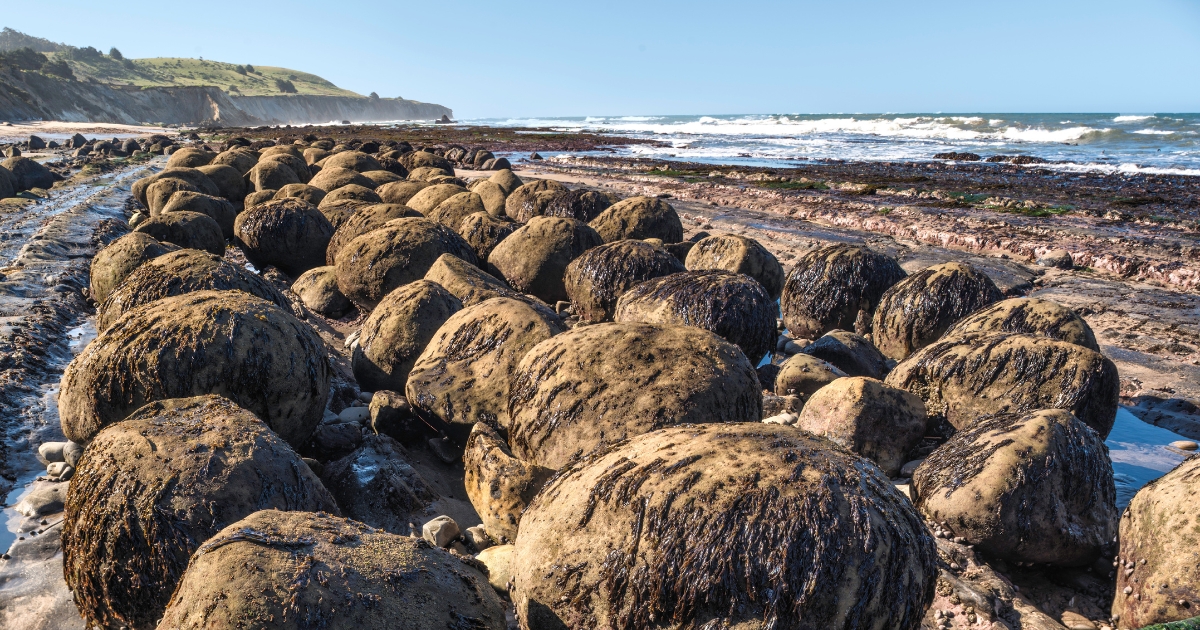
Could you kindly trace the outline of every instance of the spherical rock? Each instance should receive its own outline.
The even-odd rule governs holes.
[[[405,204],[425,216],[432,218],[433,211],[443,202],[460,193],[467,192],[465,188],[454,184],[437,184],[423,188],[412,196]],[[453,229],[458,226],[448,226]]]
[[[430,218],[443,224],[458,232],[464,219],[468,216],[477,213],[487,213],[481,198],[477,193],[469,192],[461,192],[450,197],[441,202],[426,215]]]
[[[686,268],[691,271],[716,269],[749,275],[759,281],[773,298],[779,298],[784,282],[784,270],[774,255],[754,239],[736,234],[722,234],[703,238],[690,248],[686,256]]]
[[[427,151],[412,151],[402,155],[399,159],[401,163],[407,170],[412,171],[418,168],[425,167],[429,167],[438,168],[453,172],[453,165],[449,161],[442,157]]]
[[[584,223],[574,220],[555,217],[535,217],[497,244],[489,255],[487,265],[489,273],[503,279],[516,290],[534,295],[548,304],[568,299],[563,278],[568,264],[588,249],[604,244],[599,235]]]
[[[161,178],[151,183],[146,190],[147,208],[152,216],[158,214],[174,194],[178,192],[188,192],[199,193],[199,189],[186,181],[174,178]]]
[[[751,362],[756,363],[775,346],[776,312],[775,304],[761,284],[748,276],[723,271],[711,270],[694,272],[686,271],[652,279],[638,284],[621,296],[614,311],[614,320],[620,322],[643,322],[667,325],[693,326],[709,330],[737,345]]]
[[[469,186],[469,190],[479,195],[482,202],[487,213],[495,217],[506,217],[505,208],[505,203],[507,198],[507,194],[502,187],[498,184],[489,180],[479,180]]]
[[[780,367],[774,382],[774,391],[779,396],[798,396],[805,400],[825,386],[840,378],[848,376],[844,371],[825,361],[810,355],[801,353],[793,355],[786,360]]]
[[[34,188],[47,189],[52,188],[54,183],[60,178],[42,164],[29,158],[17,156],[8,158],[0,162],[0,166],[10,172],[15,179],[18,192],[30,190]]]
[[[289,184],[303,183],[298,175],[287,165],[282,162],[270,160],[264,160],[257,163],[246,175],[248,182],[256,191],[270,190],[278,190]]]
[[[417,181],[432,182],[435,178],[448,177],[454,177],[452,170],[432,167],[419,167],[410,171],[407,177],[409,181]]]
[[[1102,438],[1067,411],[1057,408],[985,417],[951,437],[948,442],[932,452],[912,474],[917,506],[930,520],[943,524],[957,537],[961,537],[984,553],[1010,561],[1085,567],[1099,557],[1118,532],[1113,473]]]
[[[1200,506],[1195,499],[1200,493],[1200,457],[1191,457],[1170,472],[1140,489],[1120,518],[1120,546],[1117,557],[1133,568],[1132,574],[1126,569],[1117,571],[1116,595],[1113,602],[1112,615],[1119,618],[1123,627],[1140,627],[1192,618],[1197,615],[1196,607],[1200,599],[1200,564],[1196,560],[1195,526],[1200,520]]]
[[[387,203],[365,205],[344,220],[337,228],[328,245],[325,256],[327,265],[335,264],[337,253],[348,243],[357,237],[380,228],[389,221],[400,218],[414,218],[422,216],[403,204]]]
[[[261,157],[258,165],[263,165],[273,162],[285,165],[298,179],[302,183],[308,183],[311,179],[311,172],[306,161],[300,156],[294,153],[274,153],[272,154],[265,154]],[[279,188],[282,186],[264,186],[267,188]]]
[[[395,204],[406,204],[412,197],[425,188],[429,186],[427,182],[407,181],[384,184],[375,189],[377,194],[379,194],[384,203]]]
[[[496,430],[481,421],[471,429],[463,456],[466,492],[490,536],[501,542],[510,542],[516,539],[521,516],[541,488],[554,472],[549,469],[528,465],[513,456],[507,445]]]
[[[189,211],[175,211],[151,217],[138,224],[134,230],[151,236],[162,242],[168,242],[183,248],[197,249],[223,256],[225,249],[225,241],[220,225],[208,215]]]
[[[317,207],[323,201],[327,193],[323,190],[307,184],[289,184],[276,191],[273,197],[274,199],[293,198],[297,198]]]
[[[343,316],[353,309],[353,305],[338,289],[335,266],[322,266],[313,268],[305,272],[292,284],[291,289],[301,300],[306,307],[326,317],[336,319]]]
[[[504,191],[506,196],[511,194],[524,183],[519,177],[515,175],[511,169],[502,169],[494,173],[488,180],[500,186]]]
[[[257,163],[258,157],[252,152],[244,149],[234,148],[217,154],[209,165],[227,165],[239,172],[239,175],[243,175],[250,171]]]
[[[258,265],[274,265],[289,275],[295,277],[314,267],[323,265],[325,258],[325,251],[334,232],[333,226],[317,208],[297,198],[286,198],[262,203],[239,214],[235,222],[235,232],[247,256]]]
[[[785,282],[780,301],[784,323],[791,332],[799,337],[814,338],[836,329],[855,330],[856,321],[862,321],[869,325],[872,315],[884,292],[907,275],[894,258],[871,251],[863,246],[840,244],[817,249],[804,255],[790,271]]]
[[[442,224],[423,218],[398,218],[388,222],[382,227],[352,239],[338,251],[335,261],[339,287],[345,295],[363,311],[369,311],[394,289],[421,279],[441,254],[451,254],[472,264],[476,264],[475,253],[462,238]]]
[[[261,191],[258,191],[247,194],[243,201],[243,208],[248,209],[265,202],[275,199],[278,191],[269,189]]]
[[[291,311],[291,302],[263,278],[210,253],[193,249],[181,249],[152,259],[139,266],[97,306],[96,329],[103,332],[123,315],[139,307],[164,298],[199,291],[242,291],[271,302],[285,311]]]
[[[64,576],[87,622],[105,627],[154,628],[196,549],[220,529],[262,508],[311,512],[322,510],[337,512],[337,505],[318,479],[294,451],[254,415],[221,396],[208,395],[191,398],[163,400],[143,406],[122,422],[103,429],[88,446],[68,490],[62,533]]]
[[[793,428],[759,423],[673,427],[637,437],[602,454],[587,456],[560,473],[537,496],[523,516],[512,561],[514,606],[523,628],[647,628],[651,627],[776,628],[889,628],[916,630],[933,598],[938,574],[936,547],[923,522],[908,500],[874,467],[825,440]]]
[[[966,316],[1002,299],[1003,295],[988,276],[968,264],[952,262],[931,266],[899,281],[884,293],[875,311],[872,327],[873,340],[883,354],[897,360],[903,360],[913,352],[939,339],[948,328]]]
[[[414,520],[419,522],[426,507],[438,498],[438,494],[409,462],[410,457],[406,449],[390,437],[383,435],[368,435],[359,447],[349,454],[326,465],[321,477],[346,516],[371,526],[396,534],[407,535],[413,533],[408,524]]]
[[[173,194],[164,206],[160,209],[159,214],[182,211],[194,212],[206,215],[213,219],[220,226],[223,238],[231,238],[233,234],[233,224],[238,213],[235,207],[227,200],[220,197],[215,197],[196,192],[180,191]]]
[[[375,158],[365,153],[358,151],[347,151],[331,155],[324,159],[320,164],[322,169],[331,168],[342,168],[362,172],[383,170],[383,168]]]
[[[439,329],[451,315],[463,308],[461,302],[438,284],[424,280],[419,280],[403,285],[387,294],[364,322],[357,346],[353,349],[352,364],[354,375],[361,388],[366,391],[388,390],[403,391],[414,364]]]
[[[225,528],[207,543],[191,564],[164,615],[161,627],[183,630],[232,630],[245,627],[248,619],[273,622],[266,627],[288,629],[320,627],[330,630],[360,630],[378,628],[505,630],[504,607],[486,579],[472,564],[420,539],[386,533],[360,523],[323,514],[263,510]],[[298,570],[305,579],[297,582]]]
[[[1035,335],[1076,344],[1095,351],[1100,351],[1093,332],[1084,319],[1071,309],[1051,301],[1037,298],[1013,298],[1004,300],[970,314],[945,332],[944,338],[962,337],[972,335],[985,335],[1002,332]]]
[[[342,198],[331,200],[323,200],[318,207],[319,212],[327,219],[335,230],[364,208],[375,204],[371,202],[350,198]],[[326,256],[328,262],[328,249],[326,249]]]
[[[589,223],[601,236],[605,242],[626,239],[636,239],[659,238],[665,243],[676,243],[683,240],[683,228],[680,218],[672,206],[660,199],[645,197],[631,197],[610,206]]]
[[[254,413],[291,445],[303,444],[320,419],[329,395],[330,368],[324,343],[312,328],[274,305],[242,291],[200,291],[155,301],[125,314],[93,341],[66,367],[58,400],[63,433],[74,442],[86,443],[104,426],[120,421],[141,406],[156,400],[211,394],[222,395]]]
[[[1118,404],[1119,378],[1114,363],[1099,353],[1078,345],[1037,336],[1000,333],[959,339],[946,339],[927,346],[897,365],[885,380],[889,385],[906,389],[922,397],[930,414],[940,415],[958,429],[969,427],[978,417],[999,413],[1020,413],[1044,409],[1065,409],[1106,438],[1114,422]]]
[[[194,168],[210,164],[216,156],[216,153],[197,148],[186,147],[171,154],[167,161],[167,168],[177,168],[181,167]]]
[[[90,267],[89,296],[98,303],[102,303],[117,286],[140,265],[159,256],[180,249],[176,245],[159,241],[148,234],[135,231],[118,238],[100,250],[92,260]]]
[[[482,265],[486,263],[491,251],[502,241],[518,229],[521,225],[508,220],[503,220],[485,212],[477,212],[463,218],[459,224],[457,231],[470,245],[475,252],[478,260]]]
[[[536,211],[533,206],[539,193],[550,192],[566,191],[566,187],[554,180],[530,180],[509,192],[505,202],[505,212],[508,217],[520,222],[526,222],[532,217],[540,215],[540,211]]]
[[[527,352],[518,365],[511,389],[508,438],[514,454],[525,462],[557,470],[574,456],[673,424],[759,422],[762,409],[762,392],[754,368],[738,348],[706,330],[687,326],[662,326],[640,323],[607,323],[576,328],[543,341]]]
[[[332,167],[334,168],[324,168],[311,179],[308,184],[321,189],[328,193],[346,185],[353,184],[372,189],[375,183],[358,172],[350,169]]]
[[[548,309],[537,309],[522,301],[498,296],[452,314],[437,331],[417,359],[408,376],[406,397],[418,412],[461,444],[478,421],[498,427],[508,425],[508,401],[513,375],[524,354],[538,344],[563,331],[562,321]]]
[[[612,319],[619,298],[635,285],[650,279],[684,271],[684,266],[668,253],[642,241],[624,240],[605,244],[589,249],[569,264],[564,275],[564,285],[574,311],[581,321],[593,323]]]
[[[801,349],[801,352],[817,358],[835,366],[850,376],[863,376],[876,379],[883,379],[888,371],[887,360],[871,342],[861,335],[843,330],[833,330]]]
[[[919,444],[925,433],[926,425],[926,412],[922,399],[906,391],[890,387],[875,379],[860,377],[848,377],[835,380],[812,394],[801,409],[796,426],[817,435],[825,437],[837,444],[876,463],[890,477],[897,477],[910,451]]]
[[[198,167],[197,170],[207,176],[219,190],[219,196],[232,202],[240,202],[247,193],[247,184],[241,173],[231,166],[219,164],[211,164]]]
[[[324,196],[318,206],[320,208],[344,200],[352,200],[370,203],[382,203],[381,197],[370,188],[356,184],[347,184],[336,189]]]
[[[426,275],[425,279],[439,284],[462,301],[464,306],[471,306],[492,298],[503,297],[520,300],[538,307],[548,308],[538,300],[512,290],[505,282],[483,271],[476,266],[450,254],[443,254],[430,268]]]
[[[556,216],[574,219],[585,222],[590,222],[613,204],[616,199],[607,194],[599,192],[586,190],[570,190],[559,192],[550,197],[541,213],[544,216]]]
[[[376,187],[386,184],[405,181],[403,176],[387,170],[374,170],[362,172],[363,176],[372,181]],[[404,167],[399,167],[402,171]]]

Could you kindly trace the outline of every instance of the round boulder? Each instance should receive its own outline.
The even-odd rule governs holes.
[[[276,162],[285,165],[294,173],[301,183],[307,183],[311,178],[311,172],[306,161],[295,152],[279,152],[281,153],[264,154],[260,159],[259,165],[271,162]],[[272,186],[267,186],[267,188],[279,188]]]
[[[198,167],[197,170],[206,175],[217,187],[221,197],[232,202],[241,201],[247,193],[246,182],[241,173],[231,166],[219,164],[212,164]]]
[[[104,331],[124,314],[146,304],[168,297],[199,291],[242,291],[271,302],[285,311],[291,311],[291,303],[286,297],[261,277],[208,252],[192,249],[181,249],[155,258],[139,266],[97,307],[96,330]]]
[[[416,280],[389,292],[372,312],[363,324],[357,345],[353,346],[352,365],[354,375],[363,391],[391,390],[403,392],[414,364],[443,324],[456,312],[462,309],[461,301],[436,283],[424,280]]]
[[[894,259],[859,245],[841,244],[817,249],[804,255],[792,269],[786,278],[780,300],[781,311],[785,325],[797,338],[814,338],[836,329],[864,331],[856,329],[856,321],[868,327],[875,309],[884,292],[907,275]]]
[[[233,168],[238,172],[240,176],[245,174],[257,164],[258,157],[252,152],[248,150],[240,148],[235,148],[217,154],[209,165],[227,165]]]
[[[512,599],[523,628],[826,628],[888,628],[916,630],[933,599],[939,564],[935,543],[912,504],[874,467],[827,441],[791,427],[755,423],[668,428],[641,436],[601,454],[584,457],[561,472],[538,494],[523,516],[514,549]]]
[[[334,167],[335,168],[324,168],[311,179],[308,184],[321,189],[328,193],[346,185],[354,184],[368,188],[374,188],[374,182],[354,170]]]
[[[189,191],[180,191],[173,194],[160,210],[159,214],[183,211],[194,212],[206,215],[213,219],[220,227],[224,238],[231,238],[233,234],[233,225],[238,212],[231,202],[225,199]]]
[[[623,240],[602,245],[589,249],[567,266],[564,278],[565,290],[580,321],[594,323],[612,319],[619,298],[636,285],[647,280],[685,271],[684,266],[670,254],[643,241]]]
[[[424,279],[437,283],[461,300],[464,306],[472,306],[486,300],[497,297],[507,297],[543,306],[541,302],[511,289],[505,282],[490,275],[476,266],[450,254],[442,254],[430,268]]]
[[[589,249],[604,243],[596,232],[585,224],[576,220],[554,217],[535,217],[503,240],[492,250],[488,258],[487,267],[490,273],[505,280],[516,290],[534,295],[548,304],[568,299],[563,278],[568,264]]]
[[[507,405],[513,374],[525,353],[538,344],[563,331],[562,321],[550,310],[534,308],[525,302],[509,298],[497,297],[466,308],[450,316],[439,329],[417,359],[408,377],[406,396],[410,404],[459,443],[464,443],[474,424],[481,421],[497,428],[509,425]]]
[[[610,206],[589,223],[601,236],[605,242],[627,239],[641,239],[657,238],[668,244],[683,241],[683,229],[681,221],[674,208],[661,199],[640,196],[625,199]]]
[[[487,213],[495,217],[506,217],[505,206],[507,195],[503,188],[498,184],[489,180],[479,180],[469,186],[469,190],[479,195],[482,202]]]
[[[508,217],[518,221],[524,222],[535,216],[540,215],[540,211],[534,209],[538,194],[545,192],[560,192],[568,190],[562,184],[553,180],[531,180],[510,191],[505,202],[505,212]]]
[[[324,196],[318,205],[319,209],[343,200],[352,200],[370,203],[382,203],[381,197],[370,188],[356,184],[347,184],[336,189]]]
[[[835,380],[811,395],[800,411],[796,427],[829,439],[840,446],[873,461],[890,477],[898,476],[910,450],[917,446],[925,434],[926,424],[926,412],[922,399],[906,391],[890,387],[878,380],[864,377],[848,377]]]
[[[288,184],[276,191],[273,197],[275,199],[280,199],[292,197],[300,199],[312,205],[317,206],[322,202],[327,193],[323,190],[307,184]]]
[[[779,298],[784,282],[784,270],[774,255],[754,239],[736,234],[722,234],[703,238],[687,251],[685,263],[688,270],[693,271],[714,269],[749,275],[759,281],[773,298]]]
[[[339,153],[333,154],[321,161],[320,165],[322,169],[329,168],[342,168],[362,172],[383,170],[383,168],[375,158],[365,153],[358,151],[345,151]]]
[[[585,222],[590,222],[613,204],[613,198],[604,193],[580,189],[576,190],[562,191],[552,196],[541,212],[543,216],[556,216],[574,219]]]
[[[1083,567],[1095,561],[1110,545],[1118,531],[1113,472],[1102,437],[1065,410],[1047,409],[1015,414],[1000,414],[983,418],[955,434],[914,470],[912,483],[918,510],[987,554],[1010,561]]]
[[[343,246],[359,236],[378,229],[391,220],[401,218],[414,218],[422,216],[403,204],[387,203],[382,203],[362,206],[343,220],[336,228],[327,248],[325,257],[327,265],[333,265],[336,260],[336,256]]]
[[[939,339],[948,328],[966,316],[1002,299],[1003,295],[989,277],[968,264],[951,262],[932,266],[899,281],[884,293],[874,313],[872,332],[874,343],[885,356],[901,361],[917,350]]]
[[[759,422],[762,410],[762,392],[753,366],[736,346],[705,330],[688,326],[660,326],[642,323],[608,323],[576,328],[539,343],[525,354],[517,368],[511,389],[508,438],[514,454],[524,461],[556,470],[576,455],[667,426],[678,424]]]
[[[500,186],[503,190],[506,196],[511,194],[524,183],[519,177],[515,175],[511,169],[503,169],[494,173],[488,180]]]
[[[171,154],[167,161],[166,168],[177,168],[181,167],[194,168],[210,164],[217,154],[197,148],[186,147]]]
[[[197,249],[223,256],[225,249],[225,240],[220,225],[208,215],[189,211],[175,211],[168,213],[161,213],[143,221],[135,227],[134,231],[149,235],[160,241],[174,244],[182,248]]]
[[[475,251],[477,258],[481,265],[485,264],[493,249],[502,241],[518,229],[520,225],[514,222],[496,217],[486,212],[478,212],[462,218],[457,231]]]
[[[84,618],[101,627],[155,628],[194,551],[221,529],[263,508],[305,512],[338,511],[336,503],[310,469],[292,449],[252,413],[219,396],[206,396],[158,401],[140,408],[125,420],[103,429],[87,447],[69,486],[62,532],[64,577]]]
[[[135,231],[120,237],[110,243],[98,252],[92,260],[90,267],[89,296],[98,303],[104,302],[112,291],[124,281],[137,267],[154,258],[179,249],[176,245],[159,241],[149,234]]]
[[[477,193],[469,192],[461,192],[450,197],[441,202],[426,215],[430,218],[443,224],[458,232],[465,217],[477,213],[487,213],[481,198]]]
[[[250,185],[255,191],[272,190],[278,190],[289,184],[303,183],[297,174],[285,163],[272,160],[264,160],[257,163],[245,176]]]
[[[0,162],[0,166],[10,172],[15,179],[17,191],[25,191],[37,188],[49,190],[60,178],[42,164],[36,161],[26,157],[17,156],[8,158]]]
[[[288,630],[318,627],[328,630],[363,630],[372,628],[506,630],[505,612],[497,594],[474,563],[437,548],[422,539],[392,534],[327,514],[263,510],[225,528],[199,549],[165,611],[160,627],[176,630],[236,630],[250,625]]]
[[[306,307],[326,317],[336,319],[343,316],[353,309],[353,306],[337,287],[336,268],[332,266],[322,266],[313,268],[303,273],[291,286],[291,291],[297,295]]]
[[[614,311],[614,320],[620,322],[642,322],[666,325],[693,326],[710,331],[737,345],[751,362],[756,363],[776,345],[776,306],[761,284],[748,276],[722,271],[711,270],[694,272],[686,271],[652,279],[638,284],[621,296]]]
[[[472,264],[476,263],[474,251],[462,238],[444,225],[425,218],[398,218],[385,223],[382,227],[352,239],[338,251],[335,261],[339,287],[345,296],[367,313],[387,295],[397,288],[422,279],[436,260],[443,254],[451,254]]]
[[[835,330],[827,333],[812,343],[804,347],[801,352],[824,361],[835,366],[850,376],[862,376],[878,379],[884,378],[888,372],[888,361],[871,342],[862,335],[843,330]]]
[[[1075,344],[1099,352],[1099,348],[1092,330],[1085,320],[1071,309],[1051,301],[1037,298],[1013,298],[998,302],[971,314],[958,322],[945,333],[944,338],[962,337],[973,335],[987,335],[995,333],[1014,333],[1040,336]]]
[[[235,232],[247,256],[258,265],[273,265],[295,278],[312,267],[322,266],[325,260],[325,251],[334,232],[333,226],[317,208],[297,198],[286,198],[262,203],[246,210],[236,217]]]
[[[324,343],[314,330],[279,307],[242,291],[200,291],[155,301],[125,314],[73,359],[65,370],[58,402],[63,433],[72,441],[86,444],[103,427],[121,420],[140,407],[156,400],[211,394],[222,395],[257,415],[293,447],[304,443],[321,419],[329,393],[330,368]]]
[[[174,178],[163,178],[153,181],[146,189],[146,206],[152,216],[161,212],[161,210],[175,193],[184,191],[198,193],[200,192],[198,188],[186,181]]]
[[[425,187],[413,195],[405,204],[425,216],[432,218],[433,211],[443,202],[457,195],[468,191],[464,188],[455,184],[436,184]],[[453,229],[458,226],[449,226]]]
[[[844,371],[825,361],[810,355],[801,353],[792,356],[783,362],[775,379],[774,390],[777,396],[798,396],[805,400],[825,386],[840,378],[848,376]]]
[[[371,202],[350,198],[341,198],[332,200],[323,200],[318,209],[321,213],[328,220],[335,230],[352,217],[361,209],[375,204]],[[328,248],[325,254],[328,260]]]
[[[946,339],[927,346],[897,365],[885,380],[889,385],[906,389],[922,397],[930,414],[940,415],[960,430],[970,426],[978,417],[999,413],[1019,413],[1052,408],[1065,409],[1106,438],[1114,423],[1118,403],[1119,381],[1116,365],[1106,357],[1082,346],[1037,336],[1001,333],[960,339]]]
[[[413,181],[403,181],[384,184],[375,189],[376,193],[379,194],[384,203],[395,204],[405,204],[420,191],[429,186],[427,182]]]

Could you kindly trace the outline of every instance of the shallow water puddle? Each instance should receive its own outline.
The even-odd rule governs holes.
[[[1106,441],[1113,466],[1118,508],[1122,509],[1126,507],[1136,492],[1142,487],[1172,470],[1188,457],[1187,453],[1169,446],[1171,442],[1187,439],[1170,431],[1144,422],[1123,407],[1119,407],[1113,428]]]

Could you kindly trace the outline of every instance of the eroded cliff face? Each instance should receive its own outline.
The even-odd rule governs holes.
[[[293,95],[240,97],[232,96],[217,87],[129,88],[96,83],[70,81],[39,74],[0,70],[0,120],[51,120],[132,124],[151,123],[194,125],[251,126],[271,124],[308,124],[335,121],[368,122],[394,120],[429,120],[453,115],[450,109],[439,105],[399,99],[375,99],[355,97]]]

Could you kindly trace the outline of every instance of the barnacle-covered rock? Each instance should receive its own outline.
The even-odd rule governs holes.
[[[884,292],[907,275],[894,258],[871,251],[866,247],[847,244],[839,244],[818,249],[805,254],[790,271],[785,281],[780,300],[780,307],[785,325],[797,337],[815,338],[836,329],[864,332],[855,328],[856,320],[869,326],[872,315]]]
[[[643,241],[631,240],[622,240],[598,246],[588,250],[569,264],[564,275],[565,288],[576,314],[583,321],[593,323],[612,319],[619,298],[627,291],[643,281],[685,271],[684,266],[670,254]]]
[[[425,280],[418,280],[402,286],[386,295],[363,324],[358,344],[353,348],[352,367],[356,379],[364,391],[392,390],[404,391],[410,370],[435,334],[451,315],[462,309],[462,303],[438,284]]]
[[[338,288],[335,267],[329,266],[313,267],[300,276],[291,286],[291,291],[297,295],[306,307],[326,317],[333,318],[340,318],[353,309],[353,306]]]
[[[180,249],[177,245],[161,242],[149,234],[135,231],[120,237],[101,249],[92,260],[89,273],[89,296],[97,302],[102,303],[114,289],[140,265],[159,256]]]
[[[380,228],[391,220],[401,218],[420,218],[420,214],[402,204],[390,203],[362,205],[337,225],[335,231],[328,244],[325,255],[326,265],[332,265],[336,264],[336,255],[347,243],[362,235]]]
[[[500,542],[510,542],[516,539],[521,516],[533,498],[553,473],[550,469],[526,464],[512,455],[510,450],[497,431],[486,423],[480,422],[473,427],[467,440],[463,458],[464,462],[466,492],[474,508],[479,515],[489,536]]]
[[[974,312],[1002,299],[1003,295],[989,277],[968,264],[952,262],[932,266],[900,280],[883,294],[875,311],[872,328],[872,337],[875,344],[884,355],[897,360],[902,360],[917,350],[939,339],[950,326]]]
[[[889,476],[898,476],[908,454],[921,440],[925,433],[927,420],[925,407],[920,398],[904,390],[890,387],[875,379],[863,377],[848,377],[835,380],[812,394],[804,404],[796,423],[797,427],[827,438],[841,446],[874,462]]]
[[[536,216],[540,216],[544,203],[539,207],[538,202],[538,195],[542,193],[552,193],[566,191],[565,185],[553,180],[530,180],[509,191],[505,203],[505,214],[510,218],[519,222],[526,222]],[[548,201],[549,195],[543,198]]]
[[[162,242],[168,242],[183,248],[203,250],[218,255],[223,255],[225,250],[225,239],[219,224],[208,215],[189,211],[177,211],[153,216],[135,226],[134,231],[146,234]]]
[[[237,216],[234,227],[236,235],[248,257],[258,265],[274,265],[289,275],[295,277],[312,268],[323,265],[325,257],[325,251],[334,232],[333,226],[317,208],[298,198],[286,198],[262,203],[246,210]]]
[[[798,396],[805,400],[817,391],[837,379],[848,376],[845,372],[833,365],[823,360],[813,356],[802,353],[790,356],[780,367],[774,382],[774,390],[777,396]]]
[[[471,246],[475,252],[481,266],[485,265],[493,249],[502,241],[518,229],[520,225],[509,220],[497,218],[485,212],[478,212],[467,216],[461,220],[457,231]]]
[[[975,335],[987,335],[995,333],[1015,333],[1039,336],[1075,344],[1099,352],[1099,348],[1093,332],[1084,319],[1071,309],[1051,301],[1037,298],[1013,298],[999,302],[970,314],[945,332],[945,339]]]

